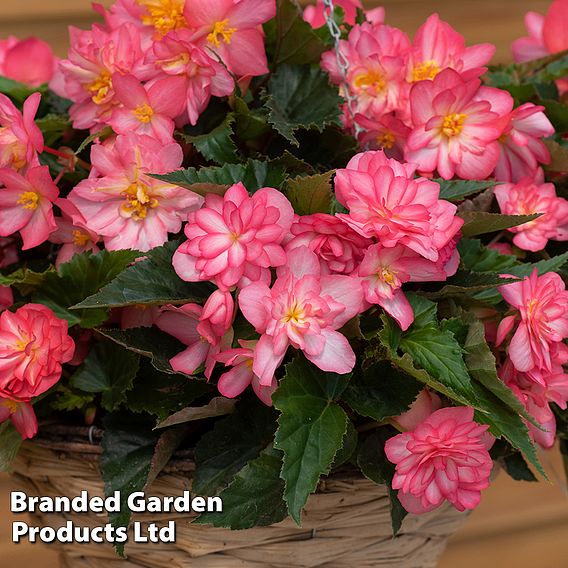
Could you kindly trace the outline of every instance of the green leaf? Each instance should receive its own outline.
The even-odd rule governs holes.
[[[297,4],[289,0],[277,0],[277,16],[265,24],[266,42],[269,49],[269,59],[275,68],[283,63],[292,64],[319,64],[321,55],[328,48],[303,18],[302,11]]]
[[[22,438],[15,428],[10,420],[8,420],[1,424],[0,425],[0,472],[5,472],[10,470],[11,466],[18,453],[22,443]]]
[[[197,524],[210,524],[216,527],[226,527],[234,530],[252,528],[260,526],[268,526],[282,521],[287,515],[286,504],[283,499],[284,482],[279,477],[282,461],[281,453],[270,446],[262,452],[259,457],[251,461],[239,471],[234,479],[227,488],[220,493],[223,504],[223,511],[218,513],[211,512],[202,514],[193,522]]]
[[[541,214],[521,215],[504,215],[479,211],[460,211],[459,216],[465,220],[461,230],[464,237],[470,237],[502,230],[522,225],[535,219],[541,216]]]
[[[384,447],[386,440],[398,433],[392,429],[383,427],[370,435],[361,446],[358,454],[357,463],[364,476],[378,484],[387,486],[390,502],[391,521],[393,532],[393,537],[397,535],[407,514],[406,510],[402,506],[397,496],[398,492],[392,488],[392,480],[395,470],[395,466],[387,458],[384,451]]]
[[[504,458],[502,463],[506,472],[516,481],[523,481],[534,482],[538,481],[533,472],[531,471],[521,453],[516,452]]]
[[[79,147],[75,152],[75,155],[79,155],[91,144],[95,141],[99,139],[103,140],[114,134],[111,126],[106,126],[101,129],[93,133],[83,140]]]
[[[423,294],[430,299],[437,299],[446,297],[466,294],[470,294],[484,290],[493,289],[499,286],[515,282],[517,279],[501,277],[498,273],[492,272],[474,272],[466,270],[458,270],[454,276],[448,279],[446,284],[437,292]]]
[[[89,393],[102,393],[101,405],[108,411],[112,411],[118,408],[127,399],[126,392],[131,389],[139,367],[139,356],[122,348],[114,343],[103,342],[95,345],[82,365],[73,375],[70,380],[72,387]]]
[[[109,283],[96,293],[71,308],[72,309],[91,309],[139,305],[144,306],[149,305],[182,304],[193,302],[204,302],[215,289],[209,282],[188,283],[180,279],[172,265],[172,258],[179,245],[179,241],[172,241],[147,253],[147,258],[128,267]]]
[[[69,309],[96,292],[111,281],[141,254],[136,251],[122,250],[113,252],[102,251],[95,255],[88,253],[75,255],[71,261],[62,265],[57,272],[49,272],[45,275],[41,287],[34,296],[35,301],[46,305],[52,309],[57,316],[65,320],[71,325],[79,325],[85,328],[91,328],[101,324],[108,318],[108,312],[107,308],[73,310]]]
[[[183,134],[183,139],[194,145],[197,150],[207,159],[221,164],[232,163],[238,163],[239,159],[237,153],[237,149],[232,137],[234,133],[232,127],[235,122],[235,115],[229,112],[223,122],[208,133],[194,136]]]
[[[544,166],[546,171],[553,172],[563,173],[568,171],[568,148],[551,139],[548,139],[543,141],[550,153],[551,159],[550,163]]]
[[[340,107],[342,100],[336,88],[329,83],[327,75],[320,69],[315,67],[283,65],[270,78],[264,98],[265,107],[269,110],[268,120],[281,135],[294,145],[299,146],[298,140],[293,133],[300,129],[316,129],[322,132],[325,126],[333,124],[339,125]]]
[[[492,187],[496,186],[497,182],[485,180],[484,181],[468,180],[454,180],[435,179],[431,180],[434,181],[440,185],[440,193],[439,198],[451,201],[460,201],[466,197],[475,194]]]
[[[348,385],[342,396],[349,406],[360,415],[368,417],[380,422],[389,417],[396,416],[406,411],[424,387],[413,378],[400,372],[385,361],[379,361],[372,364],[362,372],[355,375]]]
[[[42,132],[46,145],[52,145],[63,136],[64,132],[70,128],[71,124],[68,117],[63,115],[50,113],[41,118],[35,120],[35,122]],[[72,153],[70,157],[74,157]]]
[[[200,406],[189,406],[168,417],[156,425],[156,428],[159,429],[195,421],[227,415],[233,413],[237,400],[219,396],[211,399],[207,404]]]
[[[468,270],[476,272],[486,272],[509,273],[509,269],[517,263],[516,257],[509,255],[503,255],[498,252],[483,245],[479,239],[462,239],[458,244],[458,248],[460,255],[462,266]]]
[[[265,110],[251,109],[241,97],[234,96],[235,108],[235,125],[234,130],[238,139],[244,141],[255,141],[271,130],[266,119],[266,115]]]
[[[282,412],[278,421],[279,425],[275,439],[275,447],[284,451],[284,457],[281,476],[285,481],[284,497],[291,516],[300,525],[301,511],[309,496],[316,488],[320,475],[328,473],[335,455],[342,446],[343,440],[347,425],[347,417],[343,409],[335,402],[347,385],[350,376],[323,372],[303,358],[299,358],[286,366],[286,373],[272,399],[275,407]]]
[[[214,428],[203,436],[196,445],[194,455],[196,466],[194,474],[192,489],[196,494],[206,496],[215,495],[232,481],[234,477],[249,461],[258,457],[260,453],[272,440],[276,427],[276,420],[277,416],[273,409],[255,401],[248,401],[239,403],[234,413],[216,422]]]
[[[352,421],[348,419],[347,422],[347,427],[342,442],[342,447],[337,452],[334,458],[331,468],[334,469],[352,460],[356,452],[359,439],[359,434]]]
[[[299,176],[287,182],[287,187],[286,194],[292,205],[295,212],[299,215],[308,215],[316,213],[330,213],[332,194],[331,179],[335,172],[331,171],[323,174],[308,176]]]
[[[16,102],[21,104],[32,94],[36,91],[45,92],[46,87],[42,86],[38,88],[31,88],[24,84],[6,77],[0,77],[0,93],[5,94]]]
[[[555,272],[561,270],[568,262],[568,251],[562,254],[548,259],[544,259],[535,263],[524,263],[508,269],[508,273],[514,276],[521,277],[529,276],[536,269],[540,276],[549,272]]]
[[[40,273],[25,267],[23,267],[7,275],[0,274],[0,286],[14,286],[20,290],[22,294],[26,295],[42,284],[48,273],[55,273],[54,269],[50,267],[47,271]]]
[[[537,102],[545,107],[545,113],[548,119],[551,121],[557,132],[564,132],[568,131],[568,105],[554,100],[547,99],[543,100],[542,99]]]

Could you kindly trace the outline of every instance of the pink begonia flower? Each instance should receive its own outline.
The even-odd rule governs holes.
[[[50,46],[44,41],[36,37],[31,37],[20,41],[12,35],[8,39],[0,41],[0,75],[33,87],[37,87],[50,81],[54,74],[57,64],[57,60]]]
[[[276,0],[217,0],[213,3],[209,0],[186,0],[184,14],[189,27],[195,29],[195,36],[202,46],[215,52],[226,65],[230,72],[237,76],[255,76],[262,75],[268,72],[267,60],[264,45],[264,34],[261,26],[276,15]]]
[[[272,188],[262,188],[250,197],[243,184],[239,182],[228,189],[223,197],[211,193],[207,194],[203,208],[190,214],[184,232],[189,239],[179,247],[173,258],[173,265],[177,273],[182,279],[190,282],[212,280],[223,290],[260,280],[270,282],[270,267],[285,265],[286,255],[281,245],[291,226],[294,214],[291,204],[281,192]]]
[[[129,329],[141,327],[152,327],[160,314],[160,308],[157,306],[140,304],[126,307],[120,309],[120,325],[121,329]]]
[[[258,341],[247,341],[238,339],[240,348],[229,349],[216,356],[216,360],[223,363],[227,366],[232,366],[233,368],[222,375],[219,379],[217,387],[220,393],[227,398],[234,398],[239,395],[250,385],[259,399],[268,406],[272,406],[272,402],[271,397],[277,387],[277,379],[273,377],[271,382],[267,385],[261,384],[259,377],[253,372],[254,356],[254,350]]]
[[[11,307],[14,301],[13,293],[10,287],[6,286],[0,286],[0,312]]]
[[[304,20],[308,22],[312,27],[316,29],[325,25],[324,8],[323,0],[317,0],[316,4],[306,6],[303,13]],[[363,11],[363,5],[360,0],[335,0],[334,5],[343,9],[344,13],[344,22],[352,26],[356,24],[357,10]],[[376,24],[380,24],[384,23],[385,17],[385,9],[382,7],[378,7],[364,12],[367,21]]]
[[[529,177],[522,179],[517,184],[509,183],[497,185],[494,190],[501,212],[506,215],[524,215],[536,213],[542,214],[542,216],[530,222],[508,229],[510,233],[514,233],[513,243],[521,249],[536,252],[544,249],[549,240],[568,241],[568,201],[562,198],[557,197],[554,183],[544,183],[544,173],[539,169],[535,178]]]
[[[88,228],[84,219],[81,214],[77,209],[68,199],[59,198],[54,202],[62,211],[63,216],[55,219],[57,230],[49,236],[49,241],[53,243],[63,245],[58,252],[56,260],[56,267],[58,268],[63,264],[70,261],[75,255],[90,251],[96,254],[100,250],[97,244],[100,240],[99,236]]]
[[[172,77],[158,80],[144,86],[132,75],[113,74],[112,79],[116,102],[122,104],[113,110],[109,123],[116,133],[121,134],[135,133],[141,135],[148,135],[165,144],[173,142],[173,134],[175,127],[174,119],[181,113],[185,105],[183,100],[175,94],[185,83],[184,79]]]
[[[503,134],[502,119],[513,109],[513,99],[508,92],[490,87],[480,86],[480,79],[466,80],[453,69],[446,69],[438,74],[432,81],[420,81],[414,84],[410,92],[410,104],[413,126],[407,142],[405,156],[406,160],[417,165],[419,172],[430,174],[436,171],[445,179],[450,179],[456,175],[464,179],[484,179],[495,169],[499,155],[498,139]]]
[[[545,57],[549,52],[543,41],[543,36],[544,16],[535,12],[530,11],[526,13],[524,20],[529,36],[517,39],[512,44],[512,51],[513,57],[516,62],[524,62]]]
[[[447,500],[459,511],[476,508],[481,498],[481,491],[490,485],[489,479],[493,463],[488,451],[491,442],[485,434],[489,426],[477,424],[473,421],[474,409],[467,407],[441,408],[434,412],[412,431],[403,433],[389,439],[385,444],[385,452],[388,459],[396,465],[392,485],[393,489],[398,489],[398,497],[403,507],[410,513],[419,514],[434,510]]]
[[[350,372],[355,364],[355,355],[347,339],[337,330],[362,311],[362,291],[357,279],[339,275],[322,275],[318,257],[306,247],[299,247],[289,252],[286,266],[279,269],[277,278],[271,290],[265,282],[256,282],[242,289],[238,298],[242,313],[261,336],[254,353],[253,372],[260,380],[260,384],[267,386],[272,384],[275,370],[283,360],[289,345],[302,350],[307,358],[322,370],[342,374]]]
[[[408,96],[408,85],[406,81],[408,54],[410,50],[410,41],[405,33],[395,28],[381,24],[364,23],[352,28],[347,40],[341,40],[339,48],[349,63],[347,78],[350,91],[357,99],[357,112],[369,116],[376,117],[402,107]],[[322,54],[322,66],[330,75],[332,81],[339,86],[343,81],[343,76],[339,69],[335,49]]]
[[[151,51],[147,56],[147,61],[153,64],[162,77],[177,79],[169,85],[170,91],[169,96],[181,102],[191,124],[195,125],[200,115],[208,105],[212,96],[221,97],[230,95],[234,90],[235,86],[234,81],[224,66],[206,49],[202,49],[194,43],[193,34],[188,30],[181,30],[169,34],[161,41],[154,43]]]
[[[48,166],[37,166],[28,170],[24,176],[8,168],[0,169],[0,181],[5,187],[0,189],[0,236],[6,237],[19,231],[23,240],[23,251],[37,246],[48,240],[50,234],[57,230],[53,212],[53,202],[57,199],[59,191],[51,178]]]
[[[40,304],[26,304],[14,313],[6,310],[0,314],[0,397],[26,402],[50,389],[61,378],[62,364],[70,361],[74,352],[74,341],[68,336],[68,323],[56,317],[50,309]]]
[[[90,129],[101,123],[106,124],[110,118],[113,108],[117,103],[111,77],[116,73],[131,74],[141,81],[152,77],[153,69],[144,62],[144,53],[141,43],[140,31],[131,24],[126,24],[117,29],[109,32],[97,24],[91,30],[85,31],[70,27],[71,45],[67,59],[60,62],[60,67],[63,77],[58,94],[70,99],[74,103],[70,109],[70,113],[75,129]]]
[[[37,433],[38,429],[37,419],[34,411],[32,405],[27,402],[19,402],[6,398],[0,398],[0,424],[8,420],[10,420],[20,435],[24,440],[33,438]]]
[[[391,114],[382,115],[378,118],[370,118],[358,113],[355,116],[355,121],[362,129],[358,136],[361,147],[373,150],[384,150],[386,157],[393,158],[399,160],[403,160],[404,154],[404,147],[411,129],[407,126],[402,121]]]
[[[88,229],[102,237],[108,250],[133,249],[145,252],[166,242],[169,232],[177,233],[190,212],[200,206],[202,198],[191,191],[153,178],[149,174],[168,173],[179,168],[183,160],[182,148],[177,143],[164,144],[147,136],[139,136],[132,134],[118,136],[113,145],[99,144],[92,146],[91,159],[94,168],[89,179],[82,180],[67,197],[79,211]]]
[[[232,343],[234,334],[231,327],[222,337],[214,338],[215,342],[211,343],[198,332],[197,327],[202,320],[203,308],[196,304],[187,304],[179,307],[173,306],[164,306],[155,323],[159,329],[181,341],[187,348],[169,361],[174,371],[193,375],[205,362],[205,377],[210,378],[216,362],[216,356],[222,351],[229,349]]]
[[[568,337],[568,293],[561,277],[555,273],[548,273],[539,277],[536,268],[532,274],[521,281],[499,287],[499,291],[505,300],[518,312],[514,315],[506,316],[499,324],[496,344],[499,345],[513,328],[518,317],[520,319],[509,346],[509,355],[516,369],[522,372],[528,372],[536,368],[550,371],[552,367],[551,350],[555,344]]]
[[[450,67],[462,75],[466,74],[470,78],[481,75],[486,71],[485,67],[494,55],[496,47],[488,43],[466,47],[464,37],[453,29],[447,22],[440,20],[438,14],[432,14],[418,30],[414,38],[409,67],[409,81],[414,82],[423,80],[434,79],[439,72]]]
[[[366,301],[372,304],[378,304],[397,321],[403,331],[407,329],[414,320],[414,314],[411,306],[401,288],[402,284],[410,281],[417,282],[440,281],[446,280],[447,276],[443,266],[425,259],[402,245],[397,245],[391,248],[384,248],[379,244],[370,246],[358,270]]]
[[[324,213],[317,213],[312,215],[296,216],[290,230],[290,235],[286,240],[285,250],[288,252],[301,246],[306,246],[317,255],[321,265],[322,274],[341,274],[350,275],[356,270],[364,256],[366,249],[372,244],[371,240],[361,236],[338,218]]]
[[[508,116],[503,133],[499,139],[500,151],[499,157],[494,174],[497,181],[516,182],[525,177],[533,176],[540,164],[550,164],[550,153],[541,138],[554,135],[554,128],[543,112],[544,107],[535,105],[531,103],[525,103],[512,111]]]
[[[35,123],[35,116],[41,100],[41,94],[34,93],[28,97],[24,103],[22,113],[18,110],[7,96],[0,94],[0,168],[8,167],[19,171],[30,166],[39,165],[37,154],[43,151],[44,142],[41,131]]]
[[[399,427],[405,430],[414,430],[434,412],[442,407],[442,402],[439,396],[428,388],[424,388],[419,394],[408,410],[402,414],[392,419]]]
[[[199,334],[212,344],[218,343],[220,338],[230,329],[234,321],[236,313],[236,306],[233,297],[229,291],[215,290],[207,300],[203,307],[199,323],[196,329]]]
[[[441,259],[441,250],[453,240],[463,223],[456,215],[457,207],[445,200],[439,200],[439,184],[423,178],[414,178],[414,165],[404,164],[386,157],[382,151],[371,151],[358,154],[352,158],[345,169],[338,169],[335,180],[336,196],[339,202],[349,210],[349,214],[336,214],[340,218],[361,235],[367,237],[374,237],[385,247],[392,247],[400,243],[427,259],[437,263]]]

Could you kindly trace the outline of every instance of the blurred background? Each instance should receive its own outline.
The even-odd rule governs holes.
[[[482,503],[452,540],[438,568],[474,568],[499,566],[503,568],[566,568],[568,564],[566,549],[568,537],[568,496],[560,457],[557,451],[542,453],[542,458],[552,483],[513,482],[503,472],[484,494]],[[379,5],[386,7],[386,23],[400,28],[412,35],[418,27],[432,12],[436,12],[465,36],[468,43],[491,42],[497,45],[495,64],[510,61],[510,43],[524,34],[523,15],[530,10],[544,12],[549,4],[548,0],[385,0],[365,2],[368,7]],[[89,0],[1,0],[0,19],[0,38],[12,34],[22,38],[35,35],[49,42],[59,56],[64,56],[68,45],[67,26],[72,25],[86,29],[96,18]],[[59,568],[54,550],[46,545],[15,545],[11,543],[11,527],[12,517],[8,514],[10,482],[6,475],[0,475],[0,565],[15,568]],[[111,5],[111,0],[98,0],[105,6]]]

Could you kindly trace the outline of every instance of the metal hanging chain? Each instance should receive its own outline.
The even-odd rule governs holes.
[[[355,121],[355,117],[357,106],[357,99],[351,90],[348,81],[349,62],[347,58],[340,48],[341,44],[341,31],[334,18],[335,7],[332,0],[323,0],[325,21],[334,42],[337,63],[343,80],[342,82],[343,90],[342,95],[346,101],[347,110],[352,121],[356,137],[364,130]]]

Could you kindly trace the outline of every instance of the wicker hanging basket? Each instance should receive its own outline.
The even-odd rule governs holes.
[[[61,568],[289,568],[294,567],[359,568],[433,568],[451,536],[460,526],[467,516],[447,506],[424,516],[408,516],[399,535],[392,539],[388,498],[385,489],[360,476],[348,472],[334,474],[321,483],[316,494],[311,496],[300,529],[290,518],[273,526],[236,531],[191,524],[192,516],[169,513],[137,515],[135,520],[166,525],[169,520],[176,520],[176,542],[172,544],[156,544],[126,543],[127,560],[119,560],[110,544],[59,544]],[[98,466],[100,447],[91,435],[91,443],[85,436],[87,429],[75,429],[73,437],[60,430],[59,436],[37,439],[24,445],[15,463],[13,475],[17,485],[29,495],[74,497],[87,490],[90,496],[103,495],[103,485]],[[146,493],[160,497],[180,495],[190,488],[193,464],[189,453],[177,454]],[[103,514],[58,514],[37,514],[31,519],[34,525],[58,528],[70,520],[77,526],[103,526],[107,521]]]

